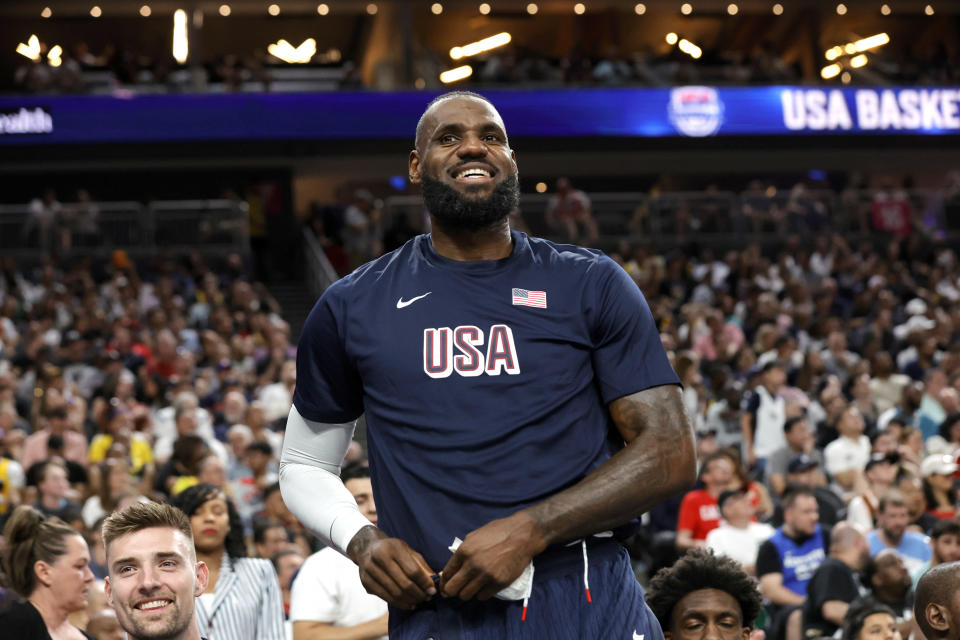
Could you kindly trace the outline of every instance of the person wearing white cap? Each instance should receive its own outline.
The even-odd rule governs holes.
[[[953,518],[955,514],[954,499],[956,494],[953,488],[952,475],[957,471],[958,466],[953,455],[946,453],[939,453],[926,457],[922,463],[921,470],[928,511],[939,518]]]

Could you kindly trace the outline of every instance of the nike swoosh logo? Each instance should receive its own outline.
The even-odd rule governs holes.
[[[644,638],[644,634],[638,634],[635,630],[633,633],[633,640],[643,640]]]
[[[427,296],[433,292],[427,292],[427,293],[411,298],[410,300],[404,301],[402,295],[398,300],[396,305],[397,309],[402,309]]]

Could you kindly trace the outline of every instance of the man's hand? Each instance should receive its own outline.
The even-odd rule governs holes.
[[[468,534],[442,571],[441,590],[444,595],[469,600],[475,597],[481,600],[487,600],[518,578],[535,555],[545,549],[547,545],[537,524],[527,513],[520,511],[506,518],[495,520]]]
[[[351,541],[347,549],[348,556],[358,565],[362,584],[368,592],[381,598],[391,605],[401,609],[410,610],[436,593],[431,576],[433,572],[420,554],[413,550],[402,540],[388,537],[385,533],[371,525],[360,530]]]

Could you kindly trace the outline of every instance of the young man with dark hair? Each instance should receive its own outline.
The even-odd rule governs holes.
[[[358,567],[334,549],[328,547],[310,556],[303,564],[291,588],[289,617],[293,627],[293,640],[321,640],[335,628],[355,639],[370,640],[387,637],[387,602],[366,592],[361,582]],[[342,469],[341,476],[346,488],[356,500],[359,509],[372,524],[377,525],[377,511],[373,496],[369,470],[364,464],[354,464]]]
[[[195,599],[206,590],[209,574],[207,566],[196,558],[191,525],[187,517],[181,510],[166,504],[137,502],[108,516],[101,527],[109,574],[104,585],[107,602],[114,610],[121,625],[131,640],[201,640],[195,614]]]
[[[755,580],[745,573],[737,562],[724,556],[717,556],[706,550],[692,550],[682,557],[673,566],[660,570],[651,581],[647,596],[647,602],[660,624],[666,640],[699,640],[703,638],[717,638],[721,640],[747,640],[753,628],[753,624],[761,609],[762,598]],[[643,637],[634,634],[634,638]]]
[[[292,537],[284,525],[278,522],[260,520],[253,526],[253,541],[257,557],[270,559],[279,552],[289,549]]]
[[[960,522],[953,519],[949,520],[939,519],[933,527],[930,537],[931,557],[930,561],[919,566],[912,573],[912,582],[915,590],[922,575],[932,568],[941,564],[960,561]]]

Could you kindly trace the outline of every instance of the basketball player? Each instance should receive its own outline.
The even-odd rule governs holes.
[[[284,500],[303,523],[356,563],[366,589],[390,603],[390,639],[520,638],[555,639],[631,638],[662,639],[660,626],[645,604],[625,551],[612,539],[645,510],[693,483],[695,468],[692,426],[684,415],[678,379],[669,364],[646,300],[628,274],[599,252],[527,237],[508,228],[508,214],[519,205],[518,168],[500,114],[485,97],[456,91],[433,100],[421,118],[409,162],[410,180],[420,186],[433,229],[338,281],[327,290],[306,320],[297,355],[297,385],[287,426],[280,475]],[[371,473],[380,522],[370,526],[336,476],[359,414],[366,414]]]

